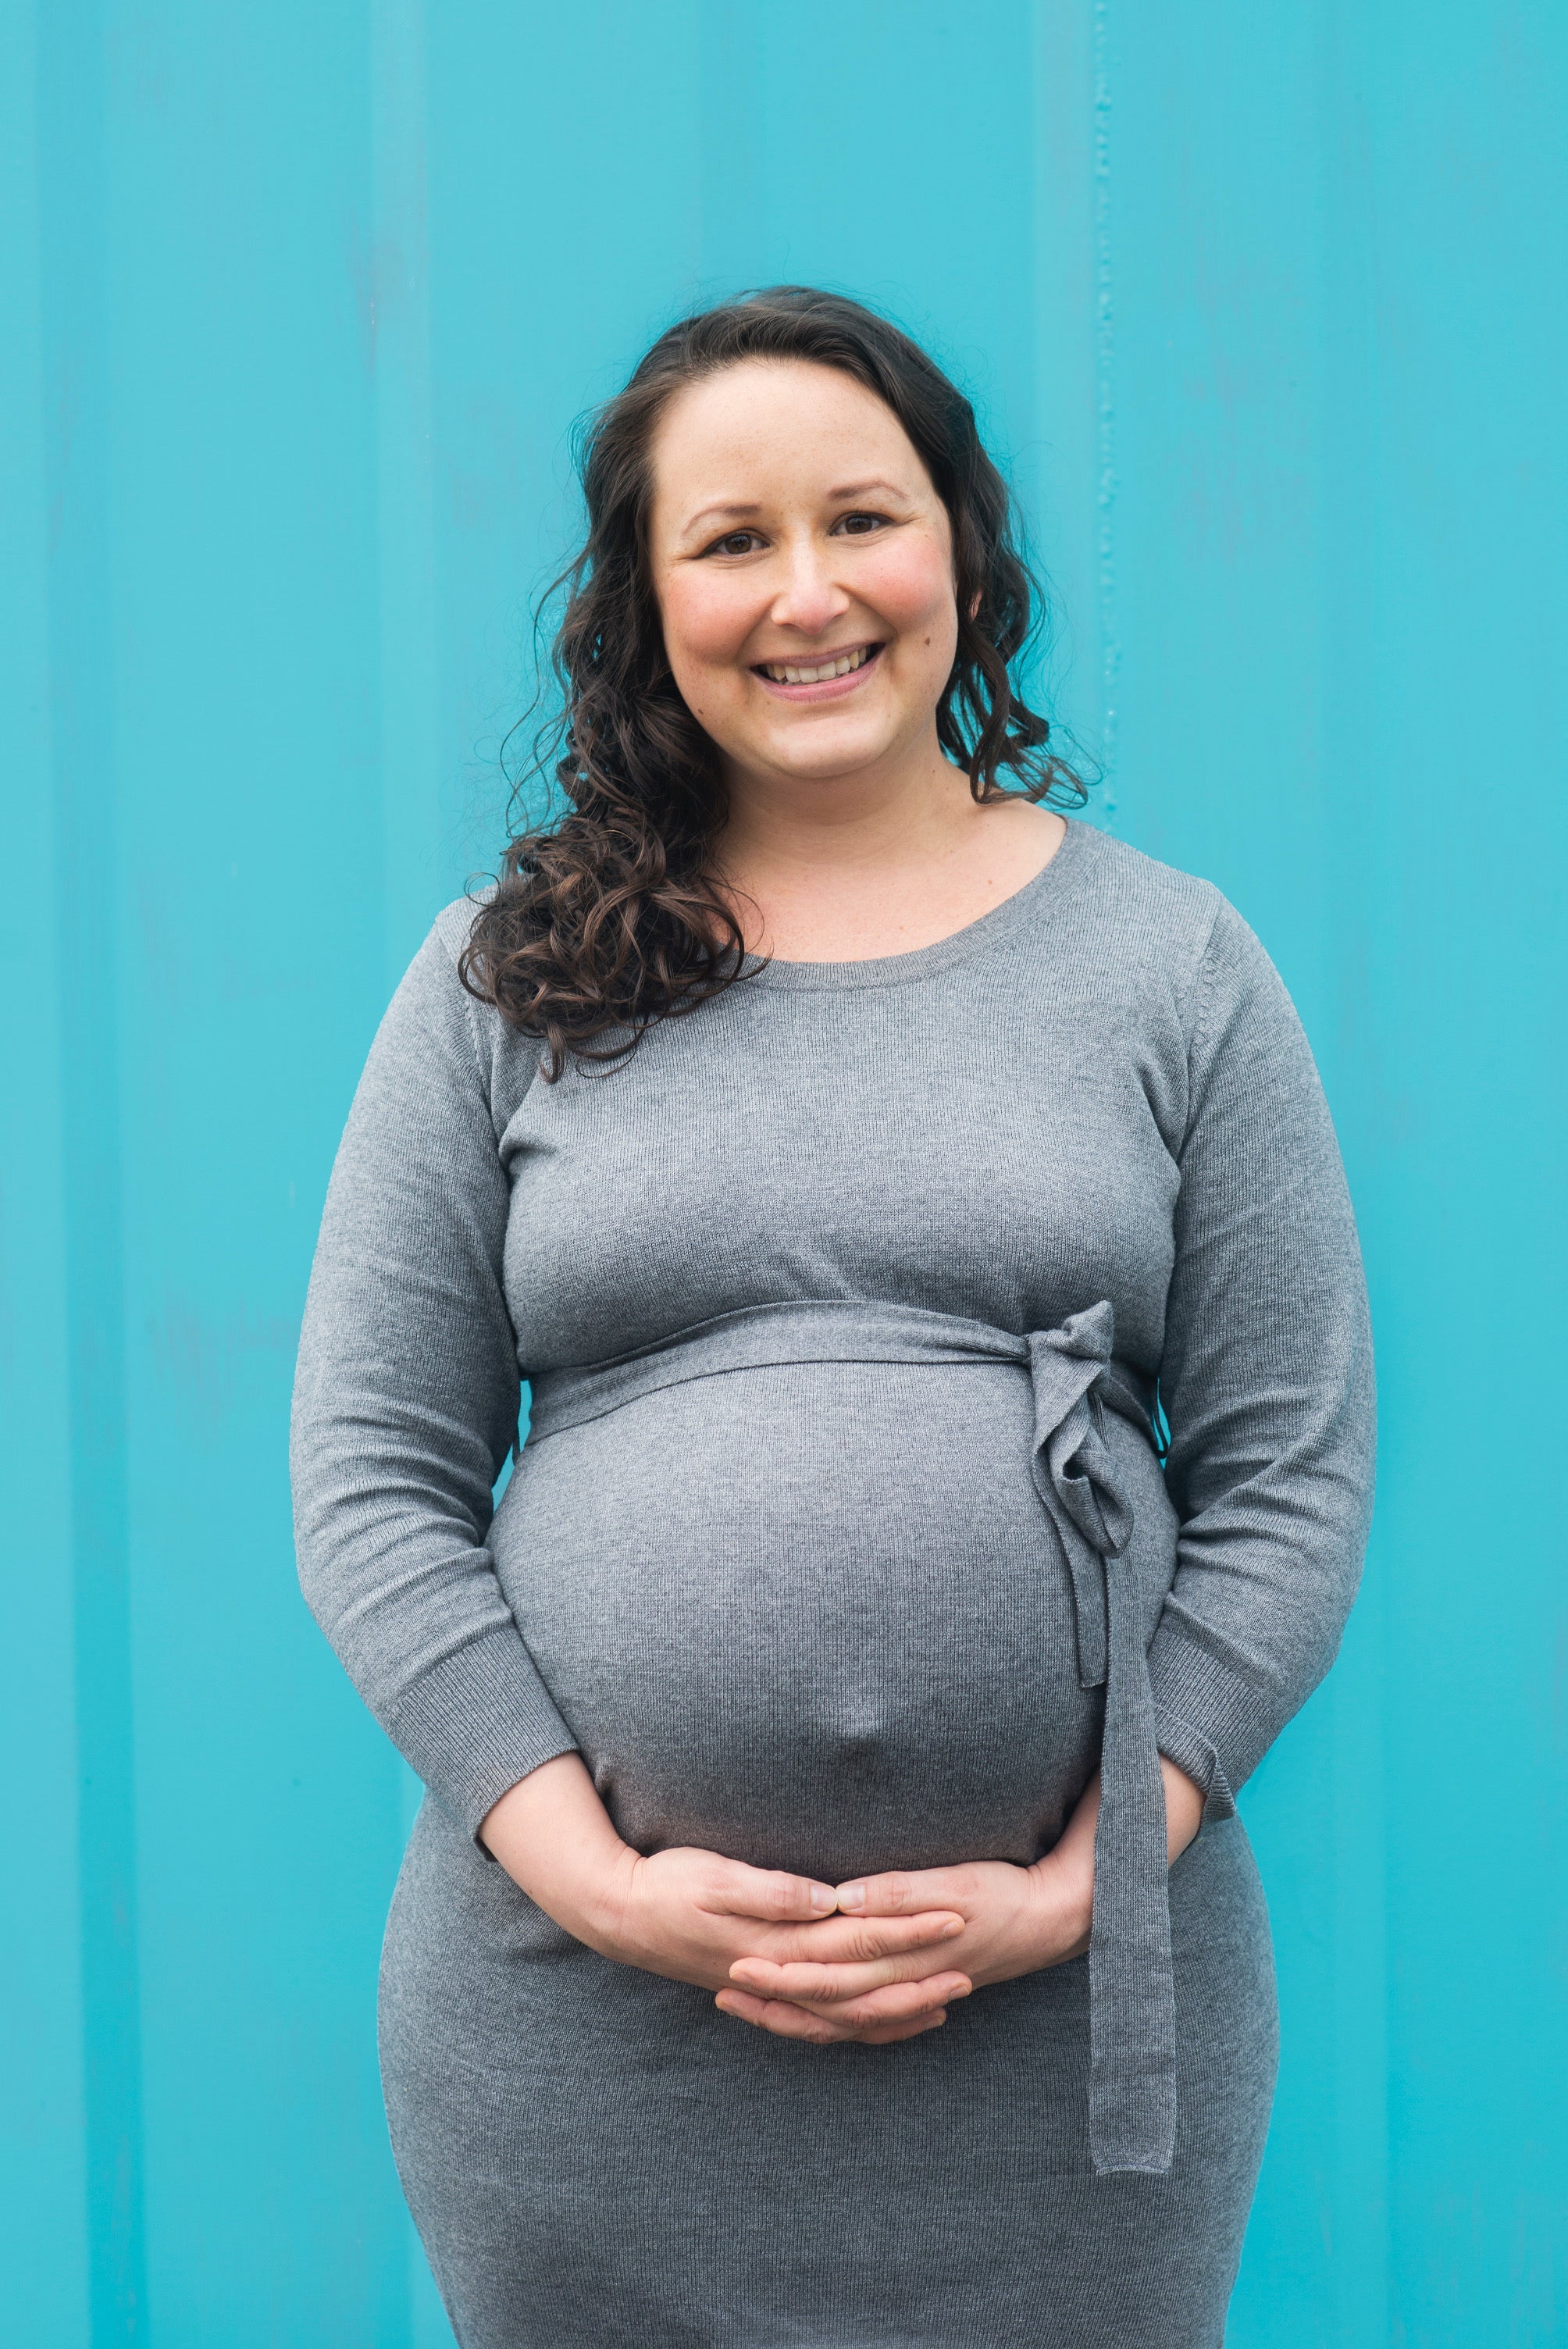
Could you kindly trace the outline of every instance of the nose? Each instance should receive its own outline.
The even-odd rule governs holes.
[[[805,635],[817,636],[850,608],[850,597],[832,579],[824,548],[810,537],[802,536],[788,548],[788,569],[769,614],[775,626],[792,627]]]

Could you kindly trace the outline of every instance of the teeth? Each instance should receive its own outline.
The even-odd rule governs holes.
[[[864,665],[874,648],[868,647],[814,666],[786,664],[762,664],[764,672],[772,681],[796,683],[811,683],[823,681],[847,674]]]

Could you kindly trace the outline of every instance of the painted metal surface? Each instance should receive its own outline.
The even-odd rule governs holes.
[[[490,858],[501,822],[496,753],[525,691],[527,602],[571,537],[568,427],[676,308],[748,281],[830,281],[887,303],[972,387],[1016,472],[1066,605],[1061,705],[1109,770],[1097,820],[1225,887],[1266,939],[1302,1006],[1342,1129],[1374,1286],[1385,1413],[1381,1500],[1367,1588],[1339,1667],[1247,1792],[1280,1943],[1284,2073],[1230,2333],[1238,2349],[1535,2349],[1568,2339],[1568,1740],[1557,1360],[1567,1306],[1561,1198],[1564,762],[1554,669],[1563,635],[1567,16],[1547,0],[1161,7],[1147,0],[799,0],[792,9],[279,0],[268,8],[10,0],[0,14],[6,767],[3,810],[5,1686],[9,1774],[0,2337],[22,2349],[426,2349],[449,2338],[397,2195],[374,2075],[374,1965],[410,1790],[302,1610],[293,1582],[283,1446],[293,1343],[329,1156],[377,1015],[433,911]]]

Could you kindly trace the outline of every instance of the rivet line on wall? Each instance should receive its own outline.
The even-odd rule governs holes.
[[[1116,621],[1115,514],[1118,481],[1115,465],[1114,315],[1110,250],[1111,207],[1109,0],[1095,0],[1092,20],[1092,146],[1095,315],[1096,510],[1096,590],[1100,650],[1101,700],[1099,756],[1105,777],[1102,811],[1112,823],[1116,814],[1115,771],[1118,688],[1121,653]]]

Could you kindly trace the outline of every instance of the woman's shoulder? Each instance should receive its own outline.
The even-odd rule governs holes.
[[[478,1033],[474,1015],[490,1009],[472,996],[462,978],[462,958],[481,901],[467,895],[450,902],[439,910],[407,967],[393,999],[393,1007],[403,1005],[426,1025],[447,1030],[455,1026]]]
[[[1071,855],[1070,884],[1055,907],[1042,902],[1041,941],[1066,921],[1079,957],[1091,963],[1114,992],[1145,996],[1150,988],[1168,1004],[1189,1036],[1212,1015],[1214,998],[1237,991],[1284,992],[1265,949],[1235,905],[1212,881],[1170,864],[1082,820],[1071,822],[1062,854]]]
[[[492,1003],[476,995],[464,978],[463,957],[487,893],[482,891],[453,900],[440,910],[403,978],[387,1019],[409,1027],[468,1066],[487,1096],[499,1136],[529,1091],[539,1070],[540,1044],[511,1029]]]
[[[1135,919],[1150,927],[1152,935],[1174,942],[1205,939],[1222,913],[1235,911],[1212,882],[1167,864],[1097,826],[1079,819],[1069,821],[1068,842],[1081,873],[1084,892],[1099,914],[1127,921]]]
[[[447,904],[437,915],[424,945],[445,978],[461,985],[459,971],[461,957],[472,934],[476,919],[493,893],[493,887],[487,886],[470,895],[465,895]]]
[[[1061,854],[1070,859],[1072,906],[1081,923],[1103,935],[1118,936],[1144,954],[1182,964],[1202,957],[1217,925],[1235,911],[1213,883],[1164,862],[1082,819],[1071,821]]]

